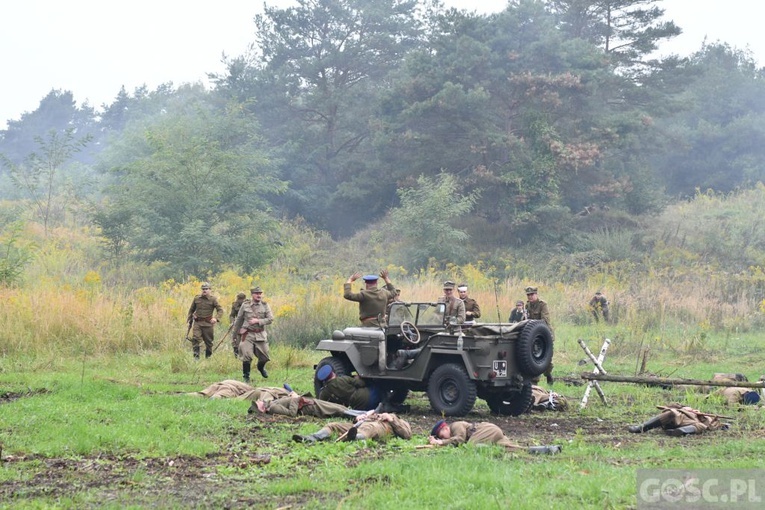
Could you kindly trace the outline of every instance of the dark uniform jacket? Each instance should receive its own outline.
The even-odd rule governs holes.
[[[551,326],[550,314],[548,306],[546,302],[542,300],[538,300],[534,302],[528,301],[527,300],[526,307],[528,319],[538,320],[542,320],[549,326]]]
[[[467,320],[472,320],[477,319],[481,317],[481,311],[479,306],[475,299],[468,297],[463,300],[465,308],[466,316]]]
[[[211,295],[207,296],[200,294],[195,296],[191,306],[189,309],[187,320],[191,320],[194,316],[198,323],[209,323],[210,320],[215,312],[217,312],[215,316],[218,321],[220,321],[224,312],[216,297]]]
[[[396,297],[395,288],[392,284],[388,284],[383,288],[362,289],[357,293],[352,292],[352,284],[348,283],[344,283],[344,292],[343,297],[347,300],[353,301],[359,303],[359,318],[363,326],[377,327],[381,325],[377,322],[378,315],[383,318],[386,313],[388,302]]]
[[[326,383],[319,394],[319,399],[344,405],[353,409],[364,410],[373,409],[378,403],[372,388],[368,387],[362,378],[351,376],[338,376]]]

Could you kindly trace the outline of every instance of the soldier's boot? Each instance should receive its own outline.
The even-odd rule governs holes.
[[[554,379],[551,373],[547,373],[545,374],[546,380],[549,385],[553,385],[554,383]]]
[[[357,427],[353,427],[348,430],[348,431],[344,439],[344,441],[352,441],[357,439],[357,436],[359,436]],[[358,439],[363,439],[363,433],[361,438]]]
[[[331,436],[331,432],[327,428],[323,428],[315,433],[305,436],[296,434],[292,436],[292,439],[297,442],[304,443],[313,443],[319,441],[323,441],[327,439]]]
[[[266,371],[265,366],[267,362],[258,362],[257,367],[258,370],[261,374],[263,378],[268,378],[268,372]]]
[[[205,353],[205,358],[210,358],[212,354],[212,350],[208,348],[206,348]]]
[[[661,427],[661,420],[659,416],[655,416],[644,423],[643,424],[630,426],[628,428],[629,432],[634,433],[640,433],[648,431],[656,428]]]
[[[681,437],[687,435],[694,434],[698,433],[696,427],[692,425],[688,425],[676,428],[664,430],[666,434],[673,437]]]
[[[198,360],[200,357],[200,347],[198,346],[194,346],[193,349],[193,357]]]
[[[243,380],[245,383],[249,383],[250,381],[251,362],[245,360],[242,364],[243,376]]]
[[[544,446],[534,446],[528,448],[528,452],[532,454],[559,454],[562,450],[561,446],[557,445],[546,445]]]

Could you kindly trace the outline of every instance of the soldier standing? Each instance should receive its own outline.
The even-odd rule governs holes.
[[[250,379],[251,363],[254,356],[258,359],[257,367],[263,378],[268,378],[268,374],[265,368],[266,363],[270,360],[266,326],[273,322],[273,314],[269,305],[262,300],[263,290],[258,286],[251,290],[251,300],[245,300],[239,311],[233,328],[240,336],[239,355],[242,360],[243,380],[248,383]]]
[[[231,311],[229,315],[230,324],[232,327],[236,320],[239,310],[244,302],[246,298],[246,294],[242,292],[237,295],[237,299],[232,302]],[[238,353],[239,339],[238,335],[235,331],[231,337],[233,351],[235,357],[238,357],[239,351]]]
[[[538,288],[534,286],[530,286],[525,289],[527,297],[526,310],[528,319],[535,320],[541,320],[545,322],[550,329],[551,333],[554,332],[551,323],[549,309],[547,303],[539,298],[538,293]],[[545,373],[546,379],[548,384],[553,384],[554,379],[551,373],[553,369],[553,364],[551,361],[549,368]]]
[[[385,317],[389,300],[395,299],[396,291],[389,278],[388,270],[381,270],[380,275],[386,283],[386,287],[381,289],[377,287],[378,275],[371,275],[362,276],[366,287],[357,293],[353,293],[351,287],[353,282],[361,277],[361,273],[357,272],[350,276],[344,284],[344,292],[343,297],[347,300],[353,301],[359,303],[359,318],[363,327],[382,327],[381,321]]]
[[[211,287],[209,283],[203,282],[201,286],[201,294],[195,296],[188,312],[187,323],[193,323],[193,336],[192,340],[193,350],[193,355],[195,359],[200,359],[200,346],[203,341],[205,345],[205,357],[208,358],[212,355],[214,336],[214,325],[220,321],[223,315],[223,309],[218,302],[217,298],[211,295]]]
[[[592,299],[590,300],[589,305],[592,314],[596,322],[599,322],[600,318],[600,314],[602,313],[604,321],[607,323],[609,322],[609,303],[606,297],[602,293],[601,291],[597,291]]]
[[[467,321],[473,321],[481,317],[481,311],[479,306],[475,299],[468,297],[468,287],[466,283],[460,283],[457,288],[460,299],[464,302],[466,318]]]

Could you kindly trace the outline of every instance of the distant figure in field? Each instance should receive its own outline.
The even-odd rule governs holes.
[[[193,355],[195,359],[200,359],[200,347],[203,342],[205,346],[205,357],[208,358],[212,355],[214,336],[214,325],[220,321],[224,312],[216,297],[211,294],[211,285],[204,281],[201,285],[201,293],[195,296],[188,312],[187,321],[189,324],[193,324],[193,336],[192,340],[193,350]]]
[[[538,293],[538,288],[534,286],[530,286],[525,289],[527,297],[526,310],[528,319],[544,321],[553,333],[551,322],[549,309],[547,303],[539,298]],[[548,384],[553,384],[554,380],[552,375],[553,365],[551,361],[549,368],[544,374]],[[554,332],[553,334],[553,341],[554,339]]]
[[[457,288],[459,297],[464,303],[465,307],[466,321],[473,321],[481,317],[481,312],[480,307],[475,299],[468,297],[468,287],[466,283],[460,283]]]
[[[244,302],[246,298],[246,294],[242,292],[237,295],[237,299],[232,302],[231,310],[229,315],[230,323],[232,326],[236,320],[239,310]],[[239,351],[239,336],[235,331],[231,337],[233,351],[235,357],[238,357]]]
[[[600,322],[600,315],[602,314],[604,320],[607,324],[609,321],[609,303],[606,297],[602,293],[601,291],[597,291],[589,303],[589,307],[594,318],[596,322]]]

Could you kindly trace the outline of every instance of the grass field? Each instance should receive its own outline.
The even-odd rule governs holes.
[[[36,349],[35,354],[0,357],[0,506],[4,508],[186,508],[361,508],[368,509],[637,508],[637,469],[762,469],[765,465],[765,420],[761,407],[729,408],[719,399],[691,390],[602,383],[610,404],[604,407],[593,391],[587,409],[578,409],[584,387],[555,382],[553,389],[567,397],[571,408],[565,412],[530,413],[517,418],[492,416],[481,400],[467,421],[493,421],[521,445],[558,444],[564,448],[559,456],[533,456],[507,453],[498,447],[420,449],[432,424],[439,419],[421,393],[410,396],[413,440],[329,442],[308,446],[291,442],[291,434],[318,431],[322,419],[248,415],[249,401],[211,400],[184,395],[225,379],[239,379],[241,367],[225,344],[211,359],[195,363],[179,344],[117,356],[69,351],[65,344]],[[765,355],[756,336],[709,336],[702,343],[646,342],[615,338],[605,365],[610,373],[634,376],[642,349],[651,346],[646,370],[662,376],[708,379],[716,372],[742,372],[754,381],[765,372]],[[626,427],[656,414],[656,405],[680,401],[709,412],[733,417],[730,430],[675,439],[655,430],[641,435],[627,433]],[[275,343],[269,381],[253,380],[258,385],[278,386],[287,381],[300,392],[312,390],[312,365],[322,357],[321,353],[279,346]],[[584,338],[596,354],[609,328],[562,326],[556,330],[555,374],[573,379],[593,367],[577,364],[584,356],[575,339]]]

